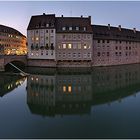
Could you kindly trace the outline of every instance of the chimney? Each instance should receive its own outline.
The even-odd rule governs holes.
[[[108,24],[108,28],[110,31],[110,24]]]
[[[133,28],[134,33],[136,33],[136,28]]]
[[[119,31],[121,31],[121,25],[118,26]]]
[[[63,17],[63,15],[60,16]]]
[[[81,18],[83,18],[83,15],[81,15]]]
[[[91,16],[88,16],[90,22],[91,24]]]
[[[44,12],[43,15],[46,15]]]

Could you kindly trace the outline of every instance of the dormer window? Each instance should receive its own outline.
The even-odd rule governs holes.
[[[86,27],[83,27],[83,30],[86,31]]]
[[[72,30],[72,27],[69,27],[69,30]]]
[[[46,27],[49,27],[49,24],[46,24]]]
[[[62,30],[65,31],[66,29],[66,27],[62,27]]]
[[[77,32],[79,29],[79,27],[76,27]]]

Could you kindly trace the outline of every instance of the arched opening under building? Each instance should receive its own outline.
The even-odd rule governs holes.
[[[18,70],[10,64],[11,63],[18,68],[24,71],[26,67],[25,68],[25,63],[21,61],[11,61],[10,63],[6,64],[5,67],[5,71],[8,72],[13,72],[17,73],[21,72]]]

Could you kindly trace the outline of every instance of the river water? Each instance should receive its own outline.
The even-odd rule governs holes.
[[[23,77],[15,75],[9,75],[5,73],[0,73],[0,138],[140,138],[140,69],[140,65],[137,64],[133,65],[129,65],[109,67],[101,67],[89,69],[74,68],[76,69],[60,69],[28,68],[28,73],[31,73],[27,77]]]

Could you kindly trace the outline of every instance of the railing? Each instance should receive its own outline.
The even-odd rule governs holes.
[[[10,63],[9,64],[19,71],[20,71],[20,75],[22,76],[26,76],[30,74],[26,73],[14,65],[15,64]]]

